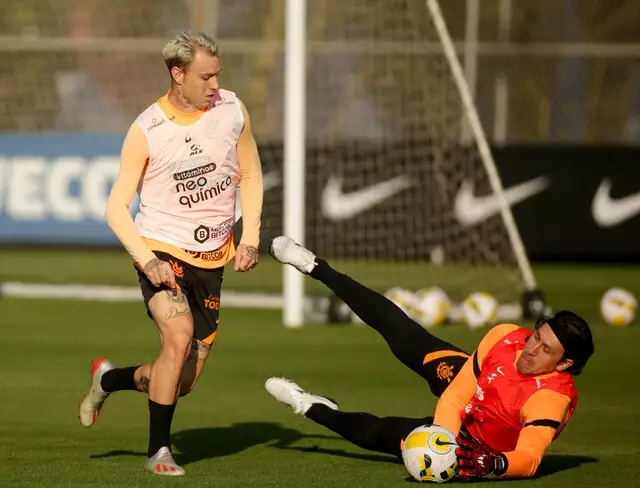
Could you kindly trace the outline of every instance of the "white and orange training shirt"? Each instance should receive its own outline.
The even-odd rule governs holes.
[[[263,193],[261,166],[252,136],[250,144],[239,144],[246,122],[246,109],[232,91],[220,89],[215,101],[205,110],[187,114],[180,111],[170,103],[167,93],[137,118],[129,133],[141,131],[144,137],[131,137],[135,144],[147,143],[147,148],[140,148],[139,152],[147,151],[148,159],[139,182],[140,209],[135,221],[135,228],[150,250],[164,251],[186,262],[202,268],[215,268],[224,265],[234,257],[233,227],[235,223],[236,189],[240,185],[243,220],[241,243],[258,247]],[[129,232],[134,228],[127,227],[122,230]],[[134,153],[137,148],[127,148]],[[137,254],[130,251],[136,260]]]

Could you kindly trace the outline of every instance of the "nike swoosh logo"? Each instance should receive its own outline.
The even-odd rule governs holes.
[[[464,180],[455,198],[454,213],[456,218],[463,226],[470,226],[484,221],[496,214],[500,213],[500,204],[496,195],[490,195],[478,197],[474,195],[473,183]],[[510,207],[515,205],[541,192],[547,188],[549,184],[549,180],[545,175],[540,177],[524,182],[504,190],[504,194],[507,202]]]
[[[592,214],[595,221],[600,227],[612,227],[628,220],[640,213],[640,192],[621,198],[615,199],[611,198],[610,193],[612,182],[608,179],[604,179],[599,186],[592,202]]]
[[[440,438],[436,438],[435,443],[436,445],[440,446],[453,445],[457,446],[457,443],[453,442],[451,442],[441,441]]]
[[[403,175],[348,193],[342,192],[342,178],[331,176],[323,192],[321,201],[322,211],[324,216],[333,221],[341,221],[349,219],[379,204],[398,193],[411,186],[411,181],[408,176]]]

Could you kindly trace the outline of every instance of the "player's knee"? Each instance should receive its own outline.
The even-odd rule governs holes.
[[[183,364],[190,349],[192,336],[188,331],[173,331],[169,334],[166,334],[163,338],[162,352],[173,361]]]

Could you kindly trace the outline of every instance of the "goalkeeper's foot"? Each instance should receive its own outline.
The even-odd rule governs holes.
[[[116,367],[107,358],[100,358],[92,362],[91,374],[92,378],[91,386],[87,394],[79,405],[79,418],[82,425],[88,427],[94,424],[99,416],[100,410],[109,393],[104,391],[101,386],[101,381],[104,374]]]
[[[185,473],[184,469],[175,462],[172,456],[171,450],[167,447],[161,447],[157,453],[147,459],[144,465],[144,471],[158,475],[171,476],[183,476]]]
[[[304,415],[315,404],[322,404],[334,410],[339,410],[338,404],[330,398],[312,394],[304,390],[294,382],[285,378],[271,377],[265,383],[265,388],[275,399],[292,407],[295,414]]]
[[[311,272],[316,265],[316,257],[314,253],[295,242],[292,238],[284,236],[280,236],[273,239],[270,245],[269,252],[276,260],[283,264],[287,264],[291,265],[301,272],[307,274]]]

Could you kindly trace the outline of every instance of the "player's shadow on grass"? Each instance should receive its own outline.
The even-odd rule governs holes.
[[[402,463],[398,458],[381,454],[352,453],[338,449],[322,448],[317,446],[307,447],[290,446],[295,442],[304,439],[342,439],[338,436],[312,435],[304,434],[296,430],[284,427],[279,424],[262,422],[246,422],[224,427],[215,427],[184,430],[172,434],[172,441],[175,458],[179,464],[185,465],[206,459],[222,457],[238,453],[257,445],[268,444],[272,447],[288,450],[337,456],[347,458],[390,463]],[[577,455],[549,454],[544,456],[535,477],[542,477],[570,469],[576,468],[583,464],[597,462],[597,458]],[[113,450],[100,454],[93,454],[88,457],[95,459],[122,456],[135,456],[146,457],[147,452],[123,450]]]
[[[172,433],[172,446],[177,464],[185,465],[206,459],[221,457],[238,453],[253,446],[270,443],[274,447],[283,448],[294,442],[304,438],[334,439],[335,437],[316,435],[306,435],[296,430],[284,427],[278,424],[262,422],[250,422],[246,423],[238,423],[225,427],[216,427],[192,429]],[[92,459],[122,456],[142,456],[146,457],[147,453],[127,450],[113,450],[105,453],[89,455]]]
[[[563,454],[548,454],[544,456],[536,474],[536,477],[542,477],[570,469],[576,468],[583,464],[598,462],[599,459],[587,456]]]
[[[596,462],[600,461],[596,458],[578,455],[549,454],[544,457],[534,478],[543,477],[570,469],[576,468],[583,464]],[[325,454],[349,458],[391,463],[402,464],[402,460],[391,456],[380,454],[366,454],[352,453],[337,449],[333,449],[321,448],[317,446],[309,447],[300,447],[284,445],[282,446],[275,445],[280,448],[304,452]],[[483,481],[489,480],[482,478],[472,480],[464,480],[464,482]],[[507,481],[507,479],[491,478],[491,481]],[[414,481],[412,477],[407,477],[405,481]],[[335,440],[339,437],[333,437]]]
[[[578,455],[546,454],[543,458],[541,463],[533,479],[540,478],[554,474],[563,471],[576,468],[583,464],[596,462],[600,461],[596,458]],[[458,479],[452,480],[455,482],[468,484],[472,484],[478,482],[494,482],[513,481],[508,478],[498,478],[492,477],[490,478]],[[410,476],[404,479],[409,482],[416,482]]]
[[[353,453],[338,449],[326,448],[317,446],[307,447],[302,447],[283,445],[272,445],[275,447],[282,449],[290,450],[308,453],[315,453],[340,457],[378,462],[392,463],[397,464],[402,464],[401,459],[389,455],[372,453],[371,454],[359,453]],[[326,439],[342,439],[341,437],[333,436],[325,436]],[[304,436],[318,438],[321,436]]]

